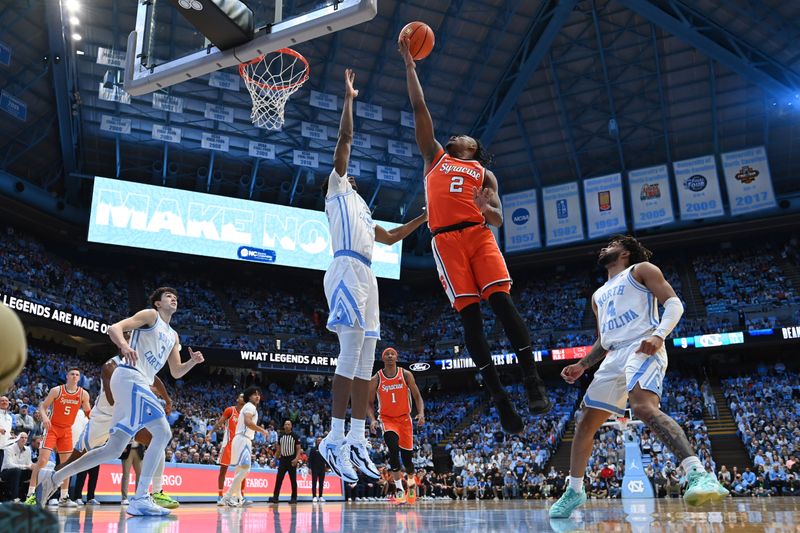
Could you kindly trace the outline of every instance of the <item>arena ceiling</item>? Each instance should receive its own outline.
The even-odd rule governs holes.
[[[78,0],[78,24],[72,28],[66,11],[45,0],[20,0],[0,7],[0,41],[12,50],[10,66],[0,66],[0,89],[28,106],[24,122],[0,111],[0,170],[38,185],[76,205],[88,206],[92,176],[97,175],[318,209],[322,205],[318,186],[328,173],[340,113],[310,106],[310,90],[342,95],[342,71],[349,66],[356,70],[359,101],[383,106],[383,121],[356,118],[355,131],[371,134],[372,148],[355,148],[353,156],[361,165],[360,186],[378,218],[396,220],[417,212],[422,204],[420,157],[392,155],[386,150],[389,139],[414,144],[413,130],[400,124],[400,111],[409,111],[402,61],[396,51],[395,37],[406,22],[420,19],[435,29],[437,44],[431,56],[417,65],[439,138],[464,131],[484,140],[496,157],[494,168],[503,193],[559,183],[759,145],[767,146],[777,197],[799,191],[800,148],[800,3],[771,0],[689,1],[667,0],[535,0],[379,1],[379,15],[371,22],[296,46],[311,62],[311,79],[286,105],[286,124],[280,133],[257,129],[248,123],[250,99],[243,87],[234,92],[209,86],[207,77],[171,87],[167,93],[184,99],[183,113],[154,110],[152,95],[131,98],[130,104],[100,99],[99,88],[122,79],[117,68],[97,63],[100,48],[121,51],[135,22],[135,0]],[[169,25],[174,53],[197,45],[198,33],[176,13]],[[183,130],[180,145],[152,139],[152,124],[170,124]],[[228,153],[204,150],[199,142],[204,131],[231,137]],[[118,135],[101,130],[103,114],[131,119],[131,134]],[[276,145],[275,160],[257,160],[247,154],[252,139]],[[206,103],[234,108],[233,124],[205,118]],[[294,149],[319,153],[319,168],[304,168],[293,165]],[[402,183],[379,182],[374,174],[377,164],[400,168]],[[302,136],[303,121],[328,126],[328,140],[314,140]]]

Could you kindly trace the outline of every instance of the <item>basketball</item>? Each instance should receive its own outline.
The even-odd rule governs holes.
[[[19,374],[26,362],[27,350],[25,333],[21,322],[15,313],[4,305],[0,304],[0,394],[5,393]]]
[[[406,25],[401,31],[398,39],[401,40],[408,35],[409,41],[409,50],[413,59],[418,60],[424,59],[429,55],[433,48],[435,43],[435,36],[433,30],[425,23],[418,21],[414,21]]]

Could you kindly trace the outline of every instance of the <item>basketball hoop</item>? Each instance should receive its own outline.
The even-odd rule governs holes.
[[[629,420],[628,418],[624,417],[617,417],[617,424],[619,424],[619,426],[620,430],[624,432],[627,428]]]
[[[284,123],[284,108],[288,98],[302,86],[309,77],[310,70],[308,62],[301,54],[290,48],[283,48],[239,65],[239,71],[251,96],[253,103],[251,119],[254,126],[278,131]]]

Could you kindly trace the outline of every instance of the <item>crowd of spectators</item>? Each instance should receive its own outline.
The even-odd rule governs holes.
[[[800,448],[800,374],[788,372],[783,362],[770,367],[760,365],[756,374],[736,377],[723,380],[723,392],[737,425],[737,430],[752,460],[753,470],[748,469],[744,472],[732,472],[726,480],[734,495],[744,496],[795,495],[800,494],[800,464],[798,460]]]

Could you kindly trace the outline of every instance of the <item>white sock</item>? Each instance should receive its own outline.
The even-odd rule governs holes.
[[[351,418],[351,423],[350,430],[346,438],[351,441],[356,441],[360,442],[365,440],[365,419],[360,419]]]
[[[568,483],[570,488],[577,492],[581,492],[583,489],[583,476],[578,477],[568,476]]]
[[[402,478],[400,479],[395,480],[395,484],[398,489],[400,490],[404,490],[402,482]]]
[[[331,440],[336,441],[342,440],[345,436],[344,429],[345,422],[344,419],[333,417],[330,435]]]
[[[686,473],[689,473],[691,469],[699,471],[706,472],[701,462],[697,456],[690,456],[685,459],[681,462],[681,466]]]
[[[161,456],[153,478],[152,485],[153,490],[151,491],[154,493],[162,492],[163,474],[165,463],[165,457]]]

